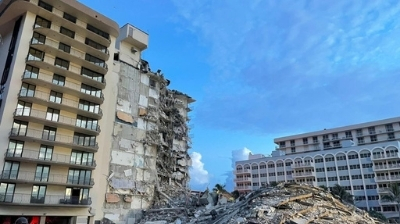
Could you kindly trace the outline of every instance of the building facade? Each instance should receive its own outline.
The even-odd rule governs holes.
[[[2,75],[0,93],[0,141],[4,142],[0,161],[2,169],[0,177],[0,223],[13,223],[20,216],[27,217],[30,223],[86,223],[99,223],[106,218],[117,223],[133,223],[138,212],[158,202],[158,195],[178,189],[184,191],[189,180],[188,169],[190,158],[186,151],[191,147],[187,127],[189,104],[195,100],[184,94],[167,88],[169,81],[159,72],[150,71],[148,62],[141,59],[141,52],[147,48],[148,34],[128,24],[120,28],[117,23],[74,0],[2,0],[0,4],[0,71]]]
[[[248,160],[236,162],[235,179],[235,189],[241,192],[247,192],[275,182],[293,182],[309,184],[315,186],[324,186],[331,188],[337,183],[354,195],[355,205],[363,209],[380,211],[388,217],[398,217],[398,212],[395,203],[388,201],[382,200],[382,195],[387,194],[387,188],[394,183],[400,183],[400,156],[399,152],[400,144],[398,140],[400,136],[400,117],[359,124],[313,132],[279,138],[274,140],[277,147],[271,156],[255,155],[250,155]]]

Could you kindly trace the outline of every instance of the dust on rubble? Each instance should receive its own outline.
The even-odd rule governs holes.
[[[324,189],[291,183],[282,183],[274,188],[263,188],[240,197],[232,202],[226,199],[230,196],[219,195],[215,192],[208,193],[208,190],[201,195],[192,194],[181,197],[181,203],[177,203],[174,206],[162,207],[146,210],[140,223],[145,224],[166,224],[170,223],[179,224],[185,223],[214,224],[230,224],[237,223],[260,224],[266,223],[277,224],[326,224],[330,223],[351,224],[365,224],[382,223],[375,219],[369,216],[367,212],[349,204],[345,204]]]

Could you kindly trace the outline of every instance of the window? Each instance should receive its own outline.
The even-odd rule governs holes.
[[[283,172],[277,172],[277,175],[280,176],[284,176],[286,174]]]
[[[50,21],[38,16],[37,16],[35,20],[35,23],[34,28],[38,28],[41,27],[45,28],[49,28],[51,27],[51,23]]]
[[[288,175],[292,175],[293,171],[286,171],[287,176]]]
[[[109,39],[109,34],[89,24],[87,24],[87,29],[107,39]]]
[[[59,44],[59,49],[67,53],[70,53],[71,47],[70,46],[65,44],[61,42]]]
[[[8,145],[7,154],[8,157],[21,157],[22,155],[24,144],[24,142],[22,141],[10,140]]]
[[[291,147],[291,153],[295,153],[296,152],[296,148],[295,147]]]
[[[73,141],[74,143],[75,144],[83,146],[95,146],[96,144],[96,137],[94,136],[85,135],[80,133],[74,133]]]
[[[366,185],[366,189],[376,189],[377,187],[378,186],[374,184],[372,185]]]
[[[338,134],[337,133],[333,133],[332,136],[332,140],[337,140],[338,138]]]
[[[362,164],[362,167],[365,168],[372,168],[373,164],[371,163],[367,164]]]
[[[363,153],[359,155],[361,156],[359,157],[363,158],[367,158],[371,157],[371,153]]]
[[[51,161],[52,160],[53,146],[41,145],[39,153],[39,159],[42,160],[47,160]]]
[[[364,174],[364,178],[367,179],[372,179],[376,176],[373,174]],[[368,189],[368,188],[367,187],[367,189]]]
[[[334,157],[326,157],[325,160],[325,162],[329,162],[334,161]]]
[[[319,159],[315,159],[315,163],[323,163],[323,158],[317,158]]]
[[[277,163],[277,167],[283,167],[285,165],[282,163]]]
[[[262,173],[261,172],[260,177],[267,177],[267,174],[266,173]]]
[[[327,167],[327,171],[336,171],[336,167]]]
[[[82,116],[78,115],[77,114],[76,125],[76,126],[92,130],[98,130],[98,120]]]
[[[55,60],[54,66],[55,65],[57,67],[62,68],[68,70],[69,68],[69,61],[67,61],[63,59],[57,57]]]
[[[364,196],[354,196],[354,200],[357,201],[361,201],[366,200],[366,197]]]
[[[377,195],[370,195],[369,197],[368,195],[368,200],[379,200],[379,196]]]
[[[81,88],[81,92],[85,93],[89,95],[95,96],[99,98],[102,98],[102,92],[101,90],[96,88],[82,83]]]
[[[376,134],[375,133],[375,127],[368,127],[368,131],[370,135]]]
[[[281,148],[287,147],[286,146],[285,142],[280,142],[279,145],[280,149]]]
[[[86,38],[85,40],[85,44],[90,46],[104,53],[105,53],[109,52],[107,51],[107,47],[96,42],[90,39]]]
[[[341,147],[341,145],[339,141],[334,141],[333,143],[333,147]]]
[[[31,198],[30,203],[44,204],[45,200],[46,188],[46,186],[44,186],[34,185],[32,189]]]
[[[46,140],[55,141],[56,135],[56,128],[48,127],[49,126],[44,126],[43,132],[42,135],[42,139]]]
[[[356,154],[352,154],[354,155],[348,155],[349,160],[354,159],[358,159],[358,155]]]
[[[317,182],[326,182],[326,178],[317,178]]]
[[[5,179],[17,179],[19,168],[19,162],[15,162],[5,161],[2,174],[2,178]]]
[[[269,176],[276,176],[275,173],[269,173]]]
[[[290,166],[294,163],[292,162],[286,162],[285,164],[286,166]]]
[[[45,44],[46,38],[47,37],[39,33],[35,32],[34,31],[33,36],[31,42],[31,44]]]
[[[12,131],[12,135],[19,136],[25,136],[27,132],[28,122],[16,120],[15,119],[13,124]]]
[[[391,139],[395,139],[395,134],[393,133],[388,133],[388,139],[390,140]]]
[[[329,141],[329,136],[327,135],[323,135],[323,141]]]
[[[74,38],[75,34],[75,32],[66,28],[61,26],[60,29],[60,33],[65,35],[71,38]]]
[[[325,168],[316,168],[316,172],[325,172]]]
[[[87,111],[94,113],[99,114],[100,110],[100,105],[98,104],[92,103],[88,101],[82,100],[80,100],[79,103],[79,109]]]
[[[61,104],[62,100],[63,94],[58,92],[52,91],[50,92],[50,96],[49,100],[52,102],[56,103]]]
[[[106,68],[106,65],[104,60],[98,58],[87,53],[85,55],[85,60],[90,62],[96,65]]]
[[[82,67],[81,71],[81,75],[97,81],[103,83],[104,81],[104,75],[101,74],[96,72],[83,67]]]
[[[252,170],[258,170],[258,166],[257,165],[253,165],[252,168]]]
[[[364,144],[365,142],[364,141],[364,137],[359,137],[357,138],[358,144]]]
[[[53,6],[47,3],[40,0],[39,1],[38,6],[39,6],[51,12],[52,12]]]
[[[91,184],[91,172],[90,170],[86,170],[70,169],[68,173],[68,178],[67,182],[70,184],[74,184],[89,185]]]
[[[75,201],[80,203],[81,204],[88,204],[89,202],[89,189],[81,188],[66,188],[65,197],[68,201]]]
[[[362,179],[362,175],[352,175],[352,179]]]
[[[338,170],[348,170],[348,167],[346,166],[338,166]]]
[[[341,181],[344,180],[349,180],[349,176],[340,176],[339,178]]]
[[[266,165],[264,164],[262,165],[260,165],[260,169],[266,169]]]
[[[352,138],[352,132],[350,131],[346,131],[345,134],[346,138]]]
[[[393,126],[392,124],[386,124],[385,127],[387,132],[393,132],[394,131]]]
[[[290,144],[291,146],[295,146],[295,141],[294,140],[290,140]]]
[[[71,22],[76,23],[77,18],[65,12],[64,11],[63,18]]]
[[[156,88],[156,81],[154,79],[150,79],[149,82],[150,87],[152,88]]]
[[[34,85],[29,84],[25,83],[22,83],[22,86],[20,92],[20,96],[29,97],[33,97],[34,95],[36,86]]]
[[[14,192],[15,188],[15,184],[7,183],[1,183],[0,186],[0,202],[12,202],[13,200]]]
[[[27,64],[24,72],[23,78],[30,78],[37,79],[39,74],[39,68],[38,68],[28,65]]]
[[[336,177],[328,177],[328,181],[336,181],[339,179]]]
[[[340,155],[342,156],[336,156],[336,160],[338,161],[342,160],[346,160],[346,156],[344,155]]]
[[[268,168],[274,168],[275,166],[273,163],[272,164],[268,164]]]
[[[41,165],[37,165],[36,171],[35,174],[35,179],[33,180],[40,182],[46,182],[48,181],[50,166]]]
[[[315,136],[313,138],[313,143],[318,143],[318,138],[319,137]]]
[[[15,114],[17,116],[29,116],[31,111],[32,104],[27,102],[22,101],[18,101],[17,108]]]
[[[60,111],[56,109],[50,108],[48,108],[47,111],[46,116],[46,120],[54,121],[57,122],[59,118]]]
[[[370,138],[371,143],[372,142],[376,142],[377,140],[377,136],[375,135],[371,135]]]
[[[42,51],[32,48],[30,48],[28,54],[27,60],[32,61],[42,61],[44,57],[44,53]]]
[[[356,131],[356,135],[359,136],[363,136],[363,132],[362,129],[357,129]]]
[[[324,149],[331,148],[331,146],[329,142],[324,142],[323,145]]]
[[[360,169],[360,165],[358,164],[356,165],[350,165],[350,169]]]
[[[252,174],[252,178],[258,178],[259,175],[257,174]]]
[[[364,186],[362,185],[355,185],[357,186],[353,186],[353,190],[364,190]]]
[[[72,150],[70,163],[73,164],[89,166],[92,166],[94,161],[94,155],[93,153],[77,151],[73,151]]]
[[[303,144],[308,144],[308,138],[303,138]]]
[[[65,84],[65,77],[60,75],[54,74],[53,77],[52,83],[60,86],[64,86]]]

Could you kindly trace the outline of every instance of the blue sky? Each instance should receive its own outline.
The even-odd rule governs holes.
[[[232,170],[232,160],[243,159],[248,152],[268,154],[274,149],[273,139],[282,136],[391,117],[399,116],[400,90],[396,83],[400,83],[400,1],[356,0],[319,1],[255,0],[250,1],[234,0],[211,1],[207,0],[119,0],[114,2],[103,0],[82,0],[84,4],[115,20],[121,26],[128,22],[149,33],[149,47],[143,54],[144,59],[149,60],[152,70],[161,69],[166,77],[172,81],[170,87],[187,93],[197,100],[192,113],[193,156],[194,162],[191,185],[195,189],[203,189],[207,184],[211,187],[217,183],[225,183]],[[227,185],[233,186],[228,180]]]

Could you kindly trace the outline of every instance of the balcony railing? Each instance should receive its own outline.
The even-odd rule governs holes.
[[[79,126],[79,122],[82,122],[74,118],[68,117],[61,115],[50,113],[49,114],[45,111],[33,109],[23,108],[17,108],[14,113],[14,116],[17,117],[21,116],[26,117],[31,117],[39,119],[46,120],[50,122],[58,123],[73,127],[85,129],[97,132],[100,132],[100,126],[96,124],[88,125],[86,125],[86,127]]]
[[[241,173],[251,173],[251,169],[245,169],[241,170],[235,170],[235,173],[238,173],[236,174]]]
[[[247,181],[245,182],[250,181],[251,181],[251,178],[249,177],[245,177],[243,178],[236,178],[235,181],[238,182],[242,182]]]
[[[82,199],[78,196],[70,196],[52,195],[48,195],[41,197],[34,197],[30,194],[21,194],[15,193],[17,194],[0,194],[0,203],[21,204],[32,205],[43,204],[41,205],[60,206],[71,206],[75,205],[80,206],[87,206],[91,205],[92,202],[90,197],[86,199]]]
[[[5,157],[8,158],[19,158],[29,160],[42,161],[52,163],[60,163],[68,165],[85,166],[92,167],[92,168],[96,167],[96,162],[95,160],[89,161],[73,161],[71,157],[72,156],[53,153],[52,152],[51,156],[45,155],[41,155],[39,151],[36,151],[24,149],[22,152],[16,152],[9,150],[5,153]]]
[[[386,159],[395,158],[400,158],[400,154],[399,152],[395,153],[397,152],[391,152],[387,153],[385,154],[387,155],[383,154],[376,154],[372,155],[372,160]]]
[[[400,164],[388,164],[386,165],[374,165],[374,170],[378,170],[393,169],[400,169]]]
[[[236,185],[235,190],[252,190],[252,186],[237,186]]]
[[[290,166],[293,168],[299,168],[310,167],[314,167],[314,162],[307,162],[303,163],[294,163]]]
[[[56,174],[48,174],[31,172],[21,171],[17,172],[15,171],[3,171],[0,176],[2,180],[13,180],[27,182],[32,182],[36,183],[38,182],[50,184],[67,185],[76,185],[93,186],[94,182],[93,178],[81,178],[73,176]]]
[[[315,172],[301,172],[297,173],[296,172],[292,173],[292,176],[295,177],[304,177],[311,176],[315,176]]]
[[[27,129],[23,131],[20,129],[13,128],[11,131],[10,136],[15,137],[17,137],[26,138],[26,137],[35,139],[47,142],[54,142],[54,144],[71,145],[74,147],[89,148],[93,150],[97,150],[98,149],[98,145],[96,141],[85,140],[83,144],[80,143],[80,141],[79,137],[74,136],[70,136],[58,134],[53,135],[49,134],[44,134],[43,130],[39,130],[27,128]]]

